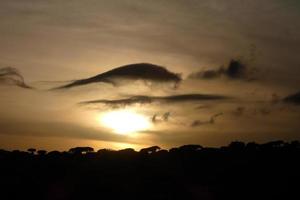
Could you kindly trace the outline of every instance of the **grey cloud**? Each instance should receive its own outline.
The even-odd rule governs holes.
[[[13,85],[23,88],[30,89],[32,89],[32,87],[31,87],[25,83],[24,78],[19,72],[17,69],[10,67],[3,67],[5,68],[0,68],[0,84]]]
[[[119,67],[113,69],[95,76],[86,79],[82,79],[74,81],[69,84],[61,86],[54,89],[65,89],[85,85],[93,83],[102,82],[109,83],[117,86],[120,79],[125,80],[142,80],[156,82],[173,82],[175,89],[181,80],[180,75],[169,71],[165,68],[161,66],[156,65],[147,63],[138,63],[136,64],[131,64]]]
[[[209,120],[205,121],[196,120],[192,122],[193,123],[189,126],[194,127],[210,124],[214,124],[217,117],[221,116],[222,114],[223,116],[223,113],[219,113],[217,114],[216,114],[212,116],[211,117]]]
[[[168,122],[171,114],[170,112],[165,112],[165,113],[161,115],[157,114],[154,114],[151,119],[152,123],[155,123],[153,124],[163,122]]]
[[[190,74],[188,78],[195,79],[215,79],[223,77],[234,80],[235,79],[250,81],[255,79],[255,73],[257,72],[256,69],[247,67],[244,63],[239,60],[232,59],[229,63],[227,67],[223,67],[223,66],[217,69],[213,70],[206,70]]]
[[[242,116],[242,114],[243,116],[246,110],[246,107],[242,106],[238,106],[232,113],[234,115],[238,117]]]
[[[284,98],[283,101],[287,103],[298,105],[300,105],[300,92],[296,92],[298,93],[292,94]]]

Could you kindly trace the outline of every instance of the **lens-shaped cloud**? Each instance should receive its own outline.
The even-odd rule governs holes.
[[[164,83],[169,82],[173,82],[175,89],[181,80],[182,80],[180,75],[172,72],[168,70],[164,67],[152,64],[146,63],[138,63],[136,64],[131,64],[119,67],[92,77],[84,79],[77,80],[70,83],[66,85],[61,86],[54,89],[65,89],[94,83],[101,82],[112,84],[117,87],[119,79],[132,81],[139,80],[143,80],[155,82],[160,82]]]

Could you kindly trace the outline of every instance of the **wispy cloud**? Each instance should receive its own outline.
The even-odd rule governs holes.
[[[16,68],[8,67],[3,67],[5,68],[0,68],[0,84],[13,85],[23,88],[30,89],[32,89],[32,87],[31,87],[25,83],[24,78],[19,72]]]
[[[216,114],[210,117],[210,119],[206,121],[202,121],[198,120],[193,121],[191,125],[189,126],[194,127],[196,127],[209,124],[214,124],[217,117],[224,115],[222,114],[224,113],[220,113]]]
[[[157,114],[154,114],[151,119],[152,123],[156,124],[157,123],[164,122],[168,122],[171,114],[170,112],[165,112],[165,113],[161,115]]]
[[[229,63],[227,67],[223,67],[223,66],[217,69],[205,70],[190,74],[188,78],[195,79],[215,79],[224,77],[230,79],[234,80],[235,79],[250,81],[255,79],[255,76],[257,72],[257,70],[253,68],[249,68],[246,64],[239,60],[232,59]]]

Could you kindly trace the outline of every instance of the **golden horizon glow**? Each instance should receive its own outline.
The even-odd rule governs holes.
[[[137,132],[148,129],[149,128],[151,124],[148,118],[143,115],[130,110],[117,110],[119,111],[114,111],[108,112],[102,115],[100,119],[101,124],[102,124],[106,127],[112,129],[115,133],[122,134],[128,134]]]

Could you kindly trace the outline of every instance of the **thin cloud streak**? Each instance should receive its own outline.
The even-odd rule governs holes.
[[[162,103],[179,103],[197,101],[210,101],[225,100],[230,98],[228,97],[219,95],[207,94],[180,94],[182,95],[161,96],[133,96],[129,98],[113,100],[101,99],[100,100],[84,101],[79,103],[80,105],[97,104],[103,104],[108,105],[112,107],[122,107],[131,105],[136,104],[141,104]]]

